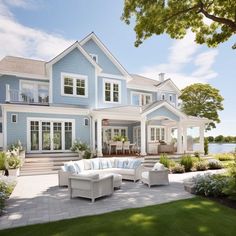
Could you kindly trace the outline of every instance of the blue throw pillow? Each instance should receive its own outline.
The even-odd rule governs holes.
[[[92,160],[92,165],[91,166],[93,170],[99,170],[100,168],[100,159],[98,158],[96,158]]]
[[[101,163],[102,169],[106,169],[109,168],[108,163],[108,161],[106,160],[102,160]]]
[[[116,165],[117,168],[126,168],[127,161],[123,160],[117,160]]]
[[[79,164],[75,162],[74,164],[76,171],[76,173],[80,173],[81,171],[80,166],[78,165]]]
[[[129,169],[136,169],[141,163],[141,161],[139,160],[134,160],[136,159],[132,160],[129,160],[127,167]]]
[[[73,173],[77,173],[77,170],[73,162],[67,162],[69,163],[65,163],[65,165],[66,171],[67,171],[73,174]]]

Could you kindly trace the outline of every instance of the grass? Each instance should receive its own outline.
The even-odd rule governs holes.
[[[42,224],[28,226],[0,231],[1,236],[7,235],[14,236],[18,236],[22,235],[27,236],[45,236],[49,235],[58,236],[84,235],[101,236],[135,235],[136,236],[143,235],[147,236],[152,235],[159,236],[157,235],[173,236],[179,235],[184,236],[188,235],[195,236],[195,235],[210,236],[230,236],[235,234],[236,210],[220,205],[221,204],[199,197],[197,197],[192,199],[184,200],[141,208],[123,210],[104,214],[77,218]]]

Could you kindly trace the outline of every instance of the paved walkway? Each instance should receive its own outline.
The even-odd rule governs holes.
[[[192,195],[184,191],[183,184],[183,180],[199,173],[199,172],[192,173],[178,174],[173,174],[169,175],[170,181],[170,186],[161,186],[149,188],[141,183],[134,183],[130,181],[123,181],[121,189],[115,191],[111,197],[106,197],[99,199],[94,203],[89,200],[80,198],[70,199],[67,188],[59,188],[58,185],[57,175],[22,176],[18,178],[18,182],[8,202],[7,212],[4,216],[0,217],[0,229],[26,225],[53,221],[81,216],[99,214],[123,209],[140,207],[168,202],[181,199],[191,198]]]

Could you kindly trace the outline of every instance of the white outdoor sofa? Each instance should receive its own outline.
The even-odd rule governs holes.
[[[70,197],[70,198],[77,197],[89,198],[90,199],[94,202],[96,198],[102,197],[105,196],[112,195],[114,191],[113,182],[113,176],[111,175],[104,177],[100,178],[98,174],[96,175],[95,173],[95,175],[88,177],[79,175],[75,176],[71,176],[69,177],[68,186]]]
[[[58,178],[59,186],[68,186],[68,180],[70,176],[75,176],[78,174],[101,174],[101,177],[105,173],[111,173],[118,174],[122,175],[122,179],[131,180],[135,182],[140,179],[142,168],[140,159],[126,158],[94,158],[92,159],[84,159],[77,161],[64,163],[64,166],[59,170],[58,174]]]

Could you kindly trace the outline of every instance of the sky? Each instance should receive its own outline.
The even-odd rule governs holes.
[[[213,49],[203,45],[197,45],[194,41],[194,35],[189,32],[183,40],[174,40],[169,38],[168,35],[154,36],[147,40],[137,48],[134,46],[135,38],[135,33],[133,29],[133,25],[126,25],[120,18],[122,14],[123,6],[123,0],[117,0],[113,1],[109,0],[0,0],[0,59],[7,55],[18,56],[36,59],[49,60],[58,54],[77,40],[81,40],[93,30],[113,54],[130,73],[137,73],[157,80],[159,72],[164,72],[166,77],[172,79],[177,85],[181,89],[190,84],[198,82],[211,84],[215,88],[219,89],[221,94],[224,98],[224,111],[220,112],[221,123],[217,125],[217,128],[206,134],[215,136],[220,134],[227,135],[236,135],[236,50],[232,50],[232,46],[236,41],[236,36],[232,37],[229,41]]]

